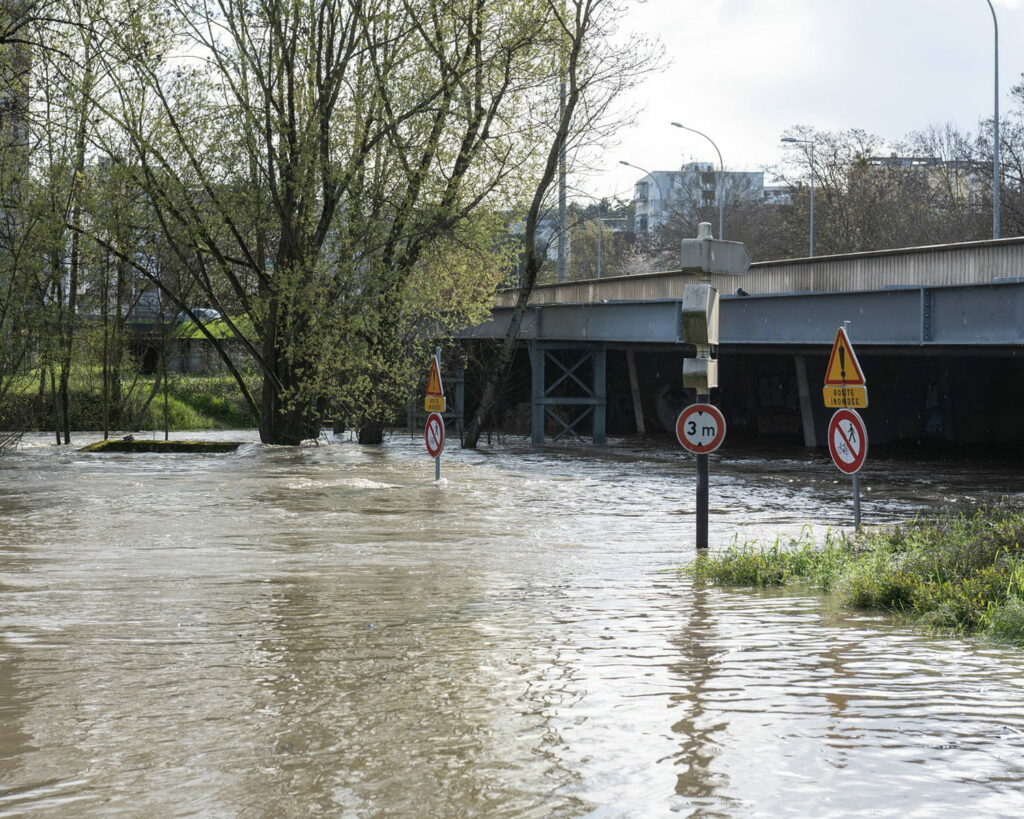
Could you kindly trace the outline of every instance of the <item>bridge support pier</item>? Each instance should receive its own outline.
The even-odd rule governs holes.
[[[817,446],[812,399],[807,374],[805,357],[797,354],[794,358],[804,442],[804,447],[813,448]]]
[[[638,434],[645,434],[645,424],[643,412],[643,408],[634,351],[630,349],[626,351],[626,356],[635,420],[635,429]]]
[[[576,427],[586,418],[591,417],[591,432],[594,445],[603,447],[606,443],[607,395],[607,350],[605,344],[583,344],[545,343],[534,341],[529,344],[531,367],[531,428],[532,442],[536,445],[544,444],[546,419],[551,418],[561,427],[551,440],[556,441],[567,435],[583,441]],[[559,406],[573,414],[564,416],[556,410]],[[549,364],[552,378],[548,378]]]

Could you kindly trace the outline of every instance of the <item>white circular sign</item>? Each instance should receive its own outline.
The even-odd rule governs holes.
[[[853,410],[844,408],[837,411],[830,421],[828,431],[828,444],[831,457],[838,469],[847,474],[853,474],[860,470],[866,459],[868,444],[866,428],[860,415]]]
[[[426,447],[428,454],[432,457],[437,458],[441,453],[444,447],[445,441],[445,427],[443,419],[441,415],[437,413],[432,413],[427,417],[424,431]]]
[[[676,431],[678,441],[686,449],[697,454],[706,454],[716,450],[724,440],[726,429],[726,423],[724,417],[719,409],[710,404],[698,403],[686,407],[677,418]]]

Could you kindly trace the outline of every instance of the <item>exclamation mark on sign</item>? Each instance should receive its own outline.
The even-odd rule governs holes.
[[[840,344],[838,351],[840,361],[841,377],[842,382],[845,383],[845,349],[844,345]]]

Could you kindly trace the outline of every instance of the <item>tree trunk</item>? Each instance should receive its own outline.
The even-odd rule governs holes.
[[[374,445],[383,443],[384,424],[377,422],[368,422],[360,426],[358,433],[358,442],[361,444]]]
[[[477,447],[483,427],[489,420],[501,397],[506,379],[515,354],[522,322],[532,294],[540,264],[537,252],[528,250],[524,267],[523,284],[520,288],[512,315],[496,361],[486,376],[480,401],[477,410],[467,426],[463,441],[463,448],[473,449]],[[532,242],[534,237],[527,230],[527,241]]]
[[[260,438],[263,443],[279,445],[298,445],[303,440],[317,437],[319,433],[319,421],[315,406],[308,401],[296,396],[303,383],[301,374],[302,364],[293,361],[284,347],[287,341],[281,338],[281,317],[282,305],[273,301],[268,312],[262,351],[264,370],[260,404]],[[292,315],[292,327],[300,316]]]

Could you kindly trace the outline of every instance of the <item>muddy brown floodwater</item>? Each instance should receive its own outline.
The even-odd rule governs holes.
[[[1024,651],[926,635],[878,618],[841,611],[819,596],[696,587],[674,569],[692,558],[694,463],[673,449],[616,442],[603,454],[580,448],[538,452],[514,442],[484,453],[447,450],[439,485],[420,441],[397,436],[377,449],[345,441],[294,449],[266,447],[254,442],[231,455],[86,455],[54,447],[41,435],[0,461],[0,816],[668,816],[1018,816],[1024,814]],[[712,460],[712,544],[849,523],[849,483],[820,456],[731,453]],[[953,504],[1022,496],[1022,474],[1002,467],[869,460],[864,475],[866,522],[891,520]]]

